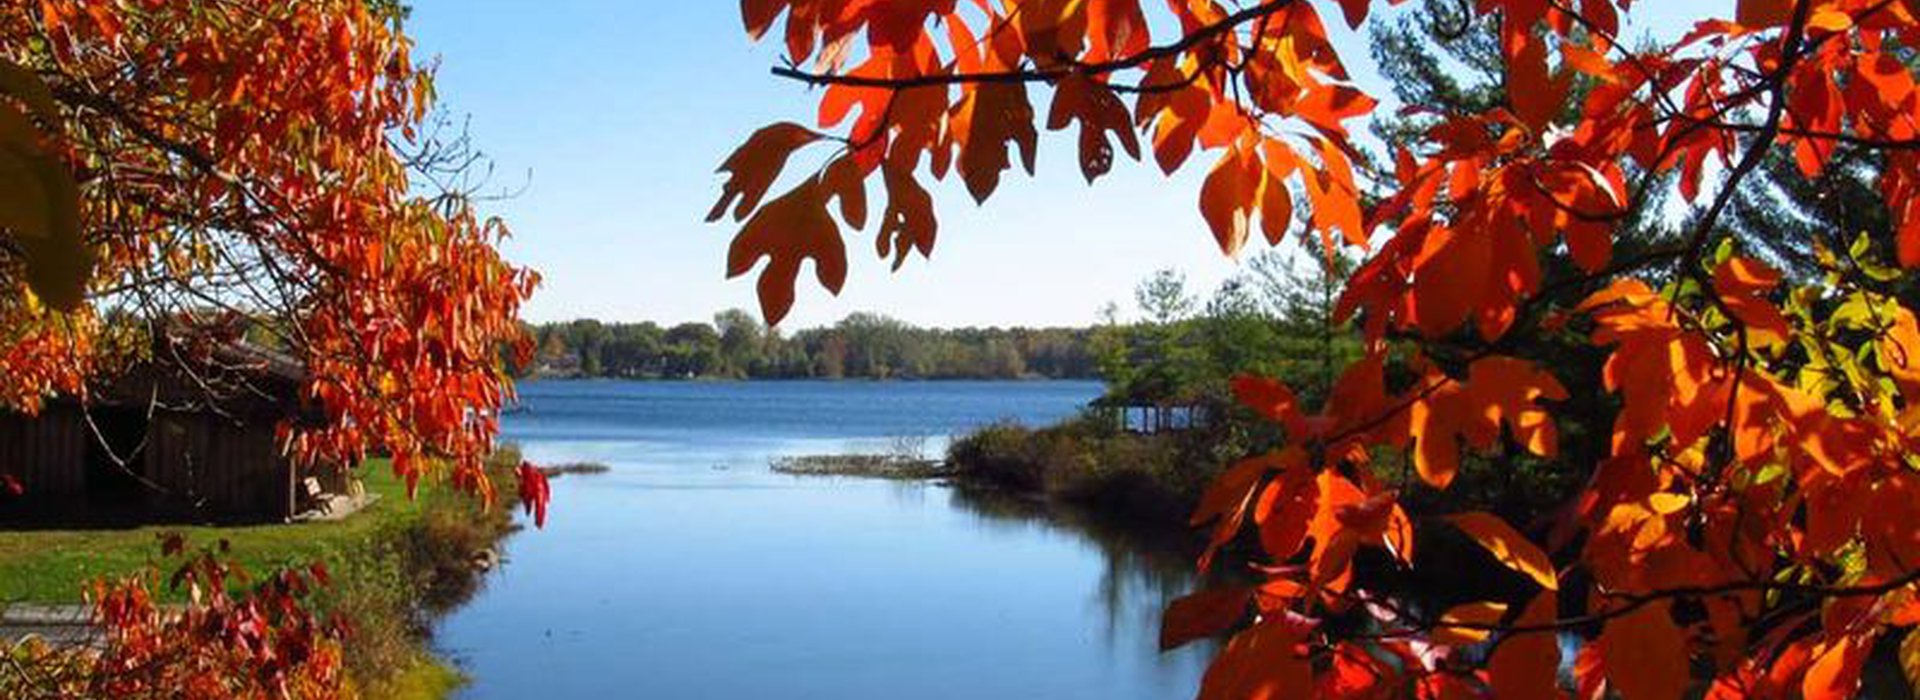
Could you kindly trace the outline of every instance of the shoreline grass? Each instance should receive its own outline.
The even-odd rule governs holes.
[[[375,460],[359,471],[368,493],[380,496],[363,510],[339,521],[228,526],[216,525],[151,525],[123,528],[20,530],[0,530],[0,603],[78,603],[86,586],[100,578],[128,576],[160,561],[161,539],[170,534],[184,535],[190,547],[210,547],[225,539],[231,546],[228,557],[254,577],[281,568],[325,561],[332,568],[338,560],[420,522],[435,500],[462,497],[424,490],[417,499],[408,499],[404,485],[383,461]],[[178,592],[167,591],[164,599],[175,602],[184,599]]]
[[[954,477],[954,471],[942,463],[933,460],[906,458],[894,455],[854,454],[833,455],[809,455],[777,458],[771,462],[770,469],[777,473],[798,476],[828,476],[870,478],[897,480],[928,480]]]
[[[314,608],[354,620],[354,633],[346,643],[348,675],[359,696],[430,700],[445,697],[466,682],[463,675],[429,648],[432,619],[469,599],[482,581],[473,564],[475,554],[493,548],[515,528],[506,508],[484,509],[477,498],[446,487],[422,489],[414,499],[384,460],[371,460],[357,471],[368,493],[379,497],[360,511],[338,521],[226,526],[153,525],[113,529],[0,530],[0,607],[12,603],[78,604],[92,581],[129,575],[161,565],[161,539],[170,534],[184,535],[190,549],[229,543],[228,559],[257,580],[279,569],[324,562],[333,583],[316,594]],[[506,479],[498,464],[518,464],[518,452],[508,447],[495,457],[493,470]],[[161,602],[183,602],[185,594],[162,587]],[[251,583],[234,581],[235,591]]]

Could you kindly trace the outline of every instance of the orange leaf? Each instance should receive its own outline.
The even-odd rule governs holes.
[[[798,124],[784,122],[760,129],[725,161],[718,171],[731,174],[720,199],[708,214],[707,222],[717,221],[724,215],[729,205],[738,197],[739,203],[734,212],[735,221],[742,220],[757,207],[793,152],[799,148],[818,140],[818,134]]]
[[[1257,624],[1233,637],[1213,662],[1203,678],[1198,700],[1272,700],[1283,697],[1304,697],[1312,688],[1313,673],[1309,660],[1300,647],[1310,631],[1309,624],[1284,616],[1277,616]]]
[[[1236,586],[1198,592],[1173,601],[1162,616],[1159,643],[1160,651],[1172,650],[1197,640],[1220,635],[1245,618],[1254,593],[1252,588]]]
[[[1791,18],[1794,0],[1738,0],[1736,12],[1736,22],[1749,29],[1763,29],[1785,25]]]
[[[1558,590],[1558,578],[1551,561],[1540,549],[1504,521],[1491,514],[1475,512],[1451,516],[1446,520],[1468,535],[1510,569],[1528,576],[1548,590]]]
[[[1688,686],[1690,660],[1682,634],[1671,618],[1668,601],[1662,600],[1644,606],[1607,623],[1600,638],[1606,677],[1624,700],[1679,700]]]
[[[1274,561],[1283,562],[1297,554],[1303,547],[1310,527],[1318,509],[1319,491],[1316,477],[1304,461],[1299,461],[1288,468],[1263,491],[1254,512],[1263,548]]]
[[[1033,173],[1038,136],[1033,124],[1034,114],[1025,86],[1018,84],[991,83],[978,86],[968,93],[951,125],[961,144],[959,169],[971,195],[979,202],[984,202],[998,186],[1002,172],[1010,168],[1009,143],[1019,148],[1022,163],[1029,174]]]
[[[1089,183],[1110,171],[1113,163],[1113,149],[1106,132],[1115,132],[1129,156],[1136,160],[1140,157],[1140,147],[1127,108],[1108,86],[1094,81],[1082,74],[1077,73],[1061,81],[1057,87],[1048,122],[1049,130],[1064,130],[1073,120],[1080,123],[1080,160],[1083,174]]]
[[[1564,105],[1570,85],[1569,75],[1551,75],[1547,65],[1547,46],[1543,38],[1531,32],[1509,34],[1507,90],[1510,102],[1516,115],[1520,121],[1536,132],[1544,131]]]
[[[1250,234],[1254,209],[1263,172],[1253,157],[1242,149],[1236,146],[1215,165],[1202,187],[1200,203],[1201,211],[1222,251],[1228,255],[1236,255],[1246,242]]]
[[[838,227],[827,212],[826,191],[818,179],[811,179],[768,204],[752,217],[733,241],[728,254],[728,278],[738,277],[750,271],[761,258],[769,258],[770,262],[762,272],[757,287],[763,313],[770,325],[777,324],[791,310],[795,297],[795,287],[802,260],[813,259],[817,280],[831,292],[837,294],[844,284],[847,271],[846,251]]]
[[[741,0],[741,9],[744,26],[751,38],[758,39],[766,32],[784,9],[790,4],[792,0]]]
[[[1284,180],[1275,176],[1268,172],[1261,187],[1260,213],[1262,234],[1270,245],[1278,246],[1283,242],[1292,222],[1294,207],[1291,191]],[[1329,255],[1333,252],[1330,247],[1324,252]]]
[[[1562,696],[1557,684],[1557,672],[1561,659],[1560,648],[1555,633],[1548,631],[1510,633],[1500,641],[1489,662],[1490,684],[1497,698],[1553,698]],[[1552,623],[1557,617],[1557,595],[1550,590],[1537,595],[1516,622],[1517,626],[1540,626]]]
[[[893,269],[898,270],[904,263],[910,250],[918,250],[923,257],[929,257],[937,235],[938,226],[930,194],[918,184],[910,170],[890,163],[882,169],[888,196],[887,209],[881,218],[879,231],[876,240],[876,251],[883,258],[893,256]]]
[[[1874,636],[1841,633],[1832,636],[1827,642],[1815,648],[1812,661],[1802,682],[1802,695],[1807,700],[1844,700],[1855,697],[1860,688],[1863,667],[1874,641]]]

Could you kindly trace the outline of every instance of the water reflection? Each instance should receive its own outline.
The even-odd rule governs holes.
[[[1139,654],[1137,630],[1147,630],[1157,632],[1164,605],[1195,590],[1197,580],[1194,564],[1201,543],[1189,532],[1117,521],[1064,504],[1047,505],[1037,500],[996,490],[953,485],[951,504],[976,517],[987,527],[1029,528],[1037,527],[1067,531],[1097,548],[1104,562],[1097,585],[1090,595],[1092,604],[1102,615],[1102,637],[1111,651],[1128,654]],[[1193,677],[1217,651],[1217,643],[1205,642],[1177,652],[1156,656],[1156,663],[1176,677]]]
[[[528,386],[522,394],[533,410],[508,420],[507,432],[535,461],[599,460],[613,472],[555,481],[555,510],[546,530],[522,533],[508,543],[508,565],[472,603],[444,619],[437,642],[475,679],[467,698],[735,697],[956,698],[1004,697],[1157,699],[1191,697],[1209,654],[1203,648],[1157,653],[1158,615],[1165,603],[1189,590],[1191,557],[1182,547],[1070,514],[1051,517],[1028,502],[928,484],[779,475],[766,468],[775,456],[830,452],[903,434],[949,433],[1011,414],[1034,423],[1067,415],[1098,388],[1034,384],[976,385],[704,386]]]

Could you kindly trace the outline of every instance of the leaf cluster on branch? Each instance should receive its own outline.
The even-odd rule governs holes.
[[[46,0],[5,4],[0,19],[0,242],[0,407],[32,412],[55,392],[81,397],[128,362],[156,360],[194,378],[207,358],[165,356],[154,349],[230,341],[238,325],[250,340],[291,354],[306,366],[305,400],[319,420],[281,426],[284,445],[308,462],[353,465],[370,453],[387,453],[410,483],[429,470],[429,456],[449,458],[452,481],[491,495],[480,460],[491,448],[499,408],[512,390],[498,359],[503,349],[524,354],[531,349],[515,318],[538,276],[503,259],[496,248],[509,231],[475,212],[474,151],[432,116],[431,68],[416,62],[396,4],[349,0],[313,2],[121,2]]]
[[[1357,323],[1367,349],[1312,406],[1280,382],[1248,376],[1235,385],[1242,401],[1284,430],[1285,442],[1221,473],[1192,521],[1213,534],[1202,569],[1228,569],[1244,582],[1179,601],[1167,612],[1165,644],[1229,634],[1200,689],[1202,697],[1743,697],[1844,697],[1857,692],[1868,657],[1882,643],[1915,657],[1920,609],[1920,368],[1920,329],[1906,291],[1920,256],[1920,102],[1911,47],[1920,41],[1920,7],[1906,0],[1739,0],[1735,17],[1702,16],[1675,42],[1634,47],[1620,38],[1631,0],[1475,0],[1457,3],[1460,33],[1486,26],[1501,88],[1448,106],[1415,104],[1383,154],[1356,145],[1346,122],[1375,114],[1376,101],[1352,83],[1320,15],[1333,7],[1355,28],[1390,2],[1172,0],[1156,10],[1136,0],[743,0],[747,34],[783,37],[790,63],[774,73],[822,88],[817,128],[789,122],[761,130],[725,163],[725,195],[711,216],[745,222],[729,254],[730,276],[756,269],[765,317],[776,322],[789,311],[804,261],[837,293],[848,266],[842,228],[866,229],[869,181],[887,193],[874,250],[894,262],[933,247],[938,227],[925,182],[956,174],[977,201],[990,198],[1014,163],[1031,172],[1040,131],[1078,130],[1079,166],[1091,182],[1127,155],[1175,172],[1203,152],[1213,165],[1197,197],[1202,221],[1228,255],[1259,236],[1276,245],[1295,238],[1363,259],[1340,295],[1337,320]],[[1526,523],[1443,505],[1464,459],[1541,460],[1585,484],[1548,516]],[[1758,201],[1793,207],[1805,194],[1755,195],[1774,183],[1817,182],[1832,172],[1886,204],[1885,226],[1755,245]],[[1486,578],[1511,578],[1503,594],[1436,607],[1394,592],[1429,566],[1414,543],[1464,537],[1485,551]],[[824,165],[768,201],[795,152],[826,148]],[[1442,507],[1412,513],[1404,501],[1415,491],[1438,492]],[[1577,639],[1571,685],[1560,683],[1564,635]],[[1809,210],[1796,231],[1839,219]],[[1594,434],[1563,451],[1566,426]]]

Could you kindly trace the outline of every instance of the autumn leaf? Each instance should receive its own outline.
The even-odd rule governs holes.
[[[1606,678],[1625,700],[1677,700],[1682,697],[1688,683],[1690,661],[1682,634],[1671,618],[1669,602],[1663,600],[1644,605],[1606,623],[1599,641],[1603,651]]]
[[[1497,698],[1555,698],[1564,696],[1558,686],[1558,671],[1561,660],[1559,639],[1553,631],[1507,632],[1494,650],[1488,664],[1489,682]],[[1558,597],[1551,589],[1537,595],[1514,623],[1519,627],[1544,627],[1554,622],[1558,614]]]
[[[907,169],[890,164],[882,169],[888,196],[887,210],[882,216],[876,243],[876,251],[882,258],[893,257],[893,269],[898,270],[904,263],[911,250],[918,250],[923,257],[930,257],[937,235],[938,225],[933,210],[932,196],[923,189]]]
[[[792,308],[801,262],[812,259],[817,279],[829,291],[837,294],[844,284],[847,271],[846,251],[838,227],[827,212],[827,191],[819,179],[810,179],[787,194],[770,202],[751,218],[733,242],[728,252],[728,278],[747,274],[762,258],[771,259],[759,278],[758,289],[763,314],[770,325],[777,324]]]
[[[1159,643],[1160,651],[1170,651],[1197,640],[1220,635],[1243,620],[1253,599],[1253,589],[1245,587],[1228,587],[1197,592],[1173,601],[1162,616]]]
[[[1034,115],[1025,87],[1019,84],[990,83],[977,86],[969,92],[952,121],[952,127],[960,143],[959,171],[976,202],[984,202],[998,186],[1001,174],[1010,167],[1009,144],[1019,149],[1021,161],[1029,175],[1033,173],[1037,134],[1033,123]]]
[[[1443,614],[1432,634],[1432,639],[1437,643],[1453,646],[1466,646],[1483,642],[1491,636],[1490,628],[1496,626],[1507,610],[1507,604],[1495,602],[1476,602],[1453,607]]]
[[[1264,177],[1263,170],[1253,156],[1236,146],[1218,162],[1207,178],[1201,190],[1200,208],[1221,250],[1228,255],[1236,255],[1246,243],[1251,231],[1259,187]]]
[[[1477,512],[1450,516],[1446,520],[1466,534],[1508,568],[1527,576],[1549,591],[1557,591],[1559,587],[1558,577],[1550,560],[1539,548],[1497,516]]]
[[[708,214],[707,221],[712,222],[720,220],[737,199],[733,214],[734,220],[743,220],[756,209],[794,151],[819,139],[818,134],[798,124],[784,122],[763,128],[753,135],[723,163],[718,172],[731,173],[721,197]]]
[[[1293,557],[1303,549],[1314,519],[1319,510],[1319,483],[1304,461],[1295,461],[1265,487],[1255,505],[1255,522],[1259,529],[1263,549],[1275,562],[1283,562]]]
[[[1506,50],[1508,61],[1507,92],[1515,113],[1521,122],[1536,132],[1544,131],[1563,107],[1571,84],[1570,76],[1563,71],[1557,75],[1550,72],[1547,65],[1547,44],[1541,37],[1530,32],[1510,34],[1512,38]]]
[[[1271,700],[1305,692],[1311,688],[1313,674],[1308,659],[1300,648],[1311,628],[1307,623],[1284,616],[1276,616],[1258,623],[1234,636],[1205,672],[1198,698],[1202,700]]]
[[[1785,25],[1792,16],[1794,0],[1737,0],[1735,22],[1750,29],[1765,29]]]
[[[1905,678],[1911,687],[1920,687],[1920,630],[1909,629],[1903,637],[1897,652],[1898,661]]]
[[[1844,700],[1855,697],[1860,689],[1862,672],[1876,635],[1866,634],[1839,634],[1814,649],[1811,663],[1801,685],[1802,696],[1808,700]]]
[[[1076,121],[1080,123],[1080,164],[1084,175],[1089,184],[1112,169],[1114,157],[1112,144],[1106,132],[1113,132],[1129,156],[1137,161],[1140,156],[1140,146],[1127,108],[1108,86],[1076,73],[1056,86],[1055,97],[1048,120],[1048,130],[1063,130]]]
[[[1137,124],[1143,126],[1151,123],[1153,127],[1152,143],[1156,162],[1164,173],[1171,174],[1179,169],[1190,156],[1201,131],[1213,113],[1213,106],[1206,90],[1190,81],[1172,60],[1163,59],[1153,63],[1142,83],[1156,89],[1139,97],[1135,112]]]

